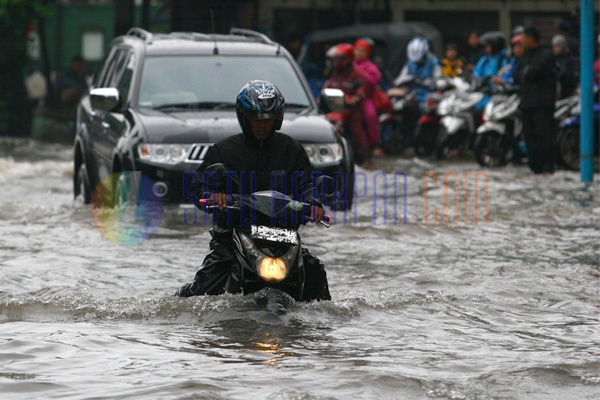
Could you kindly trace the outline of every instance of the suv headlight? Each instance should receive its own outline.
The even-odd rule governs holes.
[[[138,145],[138,154],[140,159],[146,161],[163,164],[172,165],[185,161],[189,152],[191,145],[189,144],[150,144],[146,143]]]
[[[330,143],[328,144],[302,144],[309,158],[311,163],[315,166],[321,166],[336,163],[343,159],[343,151],[341,146],[337,143]]]

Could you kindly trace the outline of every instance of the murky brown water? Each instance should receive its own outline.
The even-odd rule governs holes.
[[[532,176],[525,166],[486,171],[467,160],[438,163],[409,158],[383,161],[384,172],[359,174],[359,204],[351,214],[336,214],[336,225],[329,230],[308,226],[303,229],[304,240],[327,265],[333,302],[292,305],[287,315],[275,316],[257,308],[252,299],[233,295],[182,299],[171,296],[182,283],[190,280],[207,251],[209,235],[205,226],[185,220],[182,210],[168,208],[158,232],[136,246],[126,246],[106,239],[93,221],[89,208],[72,200],[71,151],[69,147],[0,139],[0,391],[2,399],[260,399],[596,399],[600,394],[600,233],[600,193],[598,177],[588,192],[580,191],[579,174],[562,170],[551,176]],[[470,172],[481,172],[475,197],[475,176]]]

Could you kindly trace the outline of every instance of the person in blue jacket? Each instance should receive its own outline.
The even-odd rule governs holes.
[[[408,60],[401,71],[399,75],[394,81],[394,86],[400,86],[404,84],[410,83],[410,85],[415,87],[417,101],[421,110],[427,95],[433,91],[428,85],[433,79],[441,76],[441,66],[439,61],[429,50],[429,45],[426,39],[419,37],[415,37],[409,43],[407,47],[407,54]]]
[[[502,68],[502,72],[498,75],[491,78],[492,83],[499,85],[506,85],[511,86],[515,84],[513,75],[518,61],[524,54],[524,48],[522,42],[523,34],[517,34],[511,38],[511,44],[512,56],[505,67]]]
[[[505,35],[498,31],[490,31],[483,34],[480,39],[485,48],[485,55],[481,57],[475,67],[473,74],[474,77],[484,79],[488,79],[491,81],[494,76],[497,76],[498,72],[507,65],[509,61],[507,56]],[[489,101],[489,96],[486,96],[474,107],[478,110],[483,110]]]

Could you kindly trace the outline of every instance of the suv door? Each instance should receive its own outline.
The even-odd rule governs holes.
[[[128,49],[119,49],[116,54],[114,60],[102,82],[102,87],[107,87],[118,88],[120,103],[114,110],[104,113],[99,113],[98,124],[96,124],[96,152],[101,160],[102,167],[101,178],[103,178],[114,170],[113,162],[118,141],[123,134],[129,130],[129,122],[125,117],[124,113],[128,106],[129,94],[130,87],[136,63],[134,53]]]

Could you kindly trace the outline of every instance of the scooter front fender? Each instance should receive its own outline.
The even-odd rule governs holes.
[[[573,126],[578,126],[580,125],[580,121],[581,119],[579,115],[575,115],[577,116],[574,116],[567,118],[560,123],[560,128],[565,128]]]
[[[440,120],[440,124],[445,128],[447,133],[450,135],[454,134],[460,130],[465,124],[465,120],[462,118],[460,118],[452,116],[445,116]]]
[[[493,122],[489,121],[479,126],[476,132],[477,134],[481,134],[485,132],[492,131],[499,133],[500,135],[504,135],[506,131],[506,124],[497,122]]]

